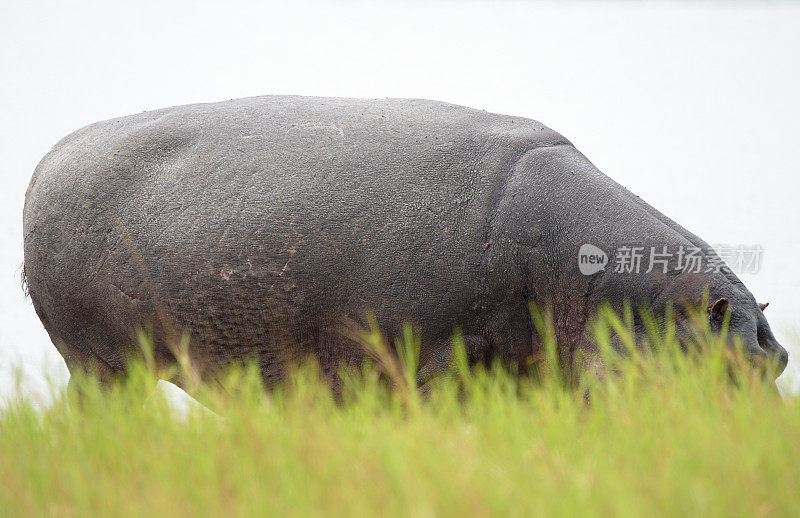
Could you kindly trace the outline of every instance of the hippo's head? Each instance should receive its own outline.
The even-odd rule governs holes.
[[[713,330],[720,331],[723,326],[726,312],[730,312],[728,328],[729,341],[733,341],[738,336],[745,351],[756,366],[772,366],[776,377],[782,373],[788,363],[788,353],[776,340],[764,315],[764,310],[768,304],[758,304],[747,290],[742,287],[739,293],[725,293],[711,296],[708,303],[708,318]]]
[[[775,378],[782,373],[788,363],[788,353],[776,340],[764,315],[764,310],[768,304],[759,304],[738,278],[729,272],[720,272],[711,276],[680,276],[667,292],[670,299],[686,306],[698,307],[705,302],[707,307],[707,317],[712,331],[718,332],[722,331],[726,316],[729,312],[728,331],[729,346],[734,347],[737,339],[754,365],[760,368],[772,367]],[[690,327],[688,316],[684,314],[678,323],[685,331]]]

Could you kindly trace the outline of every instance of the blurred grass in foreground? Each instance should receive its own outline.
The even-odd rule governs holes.
[[[102,392],[94,379],[78,379],[84,395],[79,403],[64,392],[44,411],[22,397],[0,411],[0,516],[242,516],[295,515],[340,516],[527,516],[531,515],[592,516],[800,516],[800,399],[780,399],[772,384],[741,364],[713,338],[701,332],[687,355],[666,331],[653,339],[660,343],[657,353],[630,347],[629,325],[609,313],[602,316],[597,331],[606,374],[576,376],[563,368],[551,340],[532,377],[519,378],[499,366],[467,368],[461,342],[455,338],[453,369],[419,393],[415,378],[419,338],[410,327],[391,347],[374,328],[363,336],[374,360],[363,368],[344,371],[341,397],[334,397],[311,363],[295,370],[287,382],[267,393],[255,368],[233,370],[218,387],[198,386],[201,399],[212,402],[221,417],[197,406],[182,414],[153,389],[157,381],[146,360],[133,365],[130,379]],[[607,346],[611,331],[621,338],[623,355]]]

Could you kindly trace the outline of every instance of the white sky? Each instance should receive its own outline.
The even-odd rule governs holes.
[[[710,243],[759,244],[765,248],[762,272],[741,277],[759,300],[772,302],[767,314],[777,336],[791,351],[790,368],[780,381],[784,389],[800,385],[800,340],[797,303],[800,289],[800,217],[797,149],[800,130],[800,4],[765,2],[453,2],[172,2],[165,1],[111,2],[0,2],[0,215],[0,399],[13,389],[13,366],[23,369],[25,390],[43,392],[47,373],[58,383],[66,382],[67,371],[18,286],[22,257],[21,215],[25,189],[36,163],[56,141],[78,127],[97,120],[173,105],[265,94],[297,94],[366,97],[424,97],[536,119],[564,134],[604,172]]]

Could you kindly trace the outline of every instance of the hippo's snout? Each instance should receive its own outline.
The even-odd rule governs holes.
[[[779,377],[785,369],[788,363],[788,351],[778,343],[773,341],[766,344],[760,344],[756,347],[751,348],[750,353],[750,358],[754,366],[769,372],[773,374],[775,378]]]
[[[786,349],[776,342],[766,351],[771,360],[775,362],[775,376],[776,378],[782,374],[788,363],[788,353]]]
[[[760,314],[757,326],[756,339],[759,352],[763,352],[767,365],[776,378],[782,374],[788,363],[788,352],[776,339],[771,331],[767,322],[763,314],[763,310],[767,305],[762,303],[759,307]]]

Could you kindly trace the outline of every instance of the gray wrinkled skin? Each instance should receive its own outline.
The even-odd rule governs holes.
[[[61,140],[40,162],[31,181],[24,210],[25,274],[36,311],[71,371],[91,365],[106,376],[122,373],[138,327],[153,326],[157,361],[174,361],[169,345],[182,331],[191,333],[190,353],[205,374],[246,357],[257,359],[268,382],[277,377],[285,361],[314,354],[328,375],[342,362],[359,362],[363,353],[342,332],[347,323],[363,323],[366,310],[372,310],[388,335],[396,334],[407,320],[423,333],[422,372],[432,373],[448,362],[449,338],[456,326],[462,327],[472,362],[496,356],[522,364],[539,346],[526,305],[529,300],[553,311],[557,340],[570,353],[588,346],[585,324],[603,300],[619,308],[625,300],[662,311],[668,302],[700,304],[706,285],[712,301],[728,298],[732,326],[754,358],[774,357],[782,371],[787,359],[751,294],[732,273],[618,274],[611,268],[589,277],[578,273],[577,252],[582,243],[592,243],[611,253],[619,245],[709,246],[600,172],[562,136],[535,121],[426,100],[373,100],[271,96],[169,108],[91,124]]]

